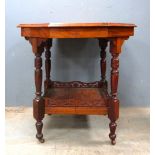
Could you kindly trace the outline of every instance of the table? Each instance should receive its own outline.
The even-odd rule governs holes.
[[[119,117],[119,100],[117,96],[117,92],[119,75],[119,56],[123,42],[129,38],[129,37],[134,35],[134,28],[137,26],[133,24],[119,23],[45,23],[41,24],[21,24],[16,27],[21,28],[21,36],[25,37],[25,39],[29,41],[32,46],[32,50],[34,54],[35,58],[34,62],[35,70],[35,76],[34,74],[35,82],[35,86],[36,90],[35,97],[33,101],[33,115],[36,120],[36,126],[37,132],[36,137],[40,142],[44,142],[42,130],[43,126],[42,120],[46,114],[61,114],[92,115],[107,115],[110,120],[110,125],[109,123],[110,131],[109,137],[111,140],[111,144],[115,145],[116,141],[116,136],[115,131],[117,126],[116,121]],[[51,68],[51,54],[50,49],[52,45],[52,38],[95,38],[98,40],[100,49],[101,56],[100,63],[101,73],[101,77],[100,81],[90,82],[73,81],[69,82],[54,81],[50,78]],[[111,55],[111,80],[109,85],[106,79],[106,49],[109,44],[109,47]],[[42,55],[45,51],[45,70],[46,78],[44,82],[44,91],[42,96],[42,78],[43,74],[42,67]],[[108,88],[109,86],[112,92],[108,93]]]

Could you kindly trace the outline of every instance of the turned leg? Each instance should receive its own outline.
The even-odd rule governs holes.
[[[117,98],[117,88],[118,84],[119,70],[118,72],[119,63],[118,54],[112,53],[111,66],[112,67],[111,74],[111,92],[110,107],[110,111],[111,109],[109,117],[111,122],[110,122],[109,126],[110,128],[110,132],[109,136],[111,140],[111,142],[114,146],[115,142],[116,144],[115,140],[116,136],[115,132],[117,125],[115,121],[116,121],[118,117],[117,114],[118,116],[119,100]]]
[[[45,108],[43,97],[41,96],[42,92],[41,93],[42,81],[42,68],[41,70],[42,64],[42,60],[41,56],[44,49],[41,45],[40,47],[37,48],[37,52],[35,54],[35,78],[36,94],[35,92],[36,96],[35,99],[33,101],[33,115],[37,122],[36,121],[36,126],[37,132],[36,137],[42,144],[44,141],[42,131],[43,126],[42,119],[44,118],[44,114]]]
[[[51,80],[50,79],[51,65],[51,61],[50,57],[51,59],[51,54],[50,49],[52,45],[52,39],[48,39],[45,43],[45,64],[46,78],[44,84],[44,91],[46,92],[47,89],[50,88]]]
[[[42,54],[44,51],[45,44],[47,41],[47,39],[42,38],[26,37],[25,39],[29,41],[30,42],[32,46],[32,50],[35,56],[34,67],[35,65],[35,75],[34,73],[35,81],[35,86],[36,90],[35,97],[33,101],[33,115],[36,120],[36,127],[37,131],[36,138],[42,143],[44,142],[42,130],[43,126],[42,120],[43,120],[45,112],[45,105],[44,98],[42,96],[42,57],[41,59]],[[50,74],[49,72],[46,79],[49,79]]]
[[[100,54],[101,60],[100,61],[101,75],[101,81],[105,83],[106,83],[107,86],[106,75],[106,50],[108,42],[108,40],[104,39],[99,39],[99,45],[101,50]]]
[[[111,120],[111,123],[110,121],[109,126],[110,130],[109,137],[111,140],[111,144],[114,145],[116,144],[116,140],[115,142],[116,136],[115,131],[117,126],[116,122]]]
[[[108,116],[110,120],[110,125],[109,123],[110,131],[109,138],[111,139],[111,143],[113,146],[116,142],[115,140],[116,138],[116,133],[115,135],[116,127],[117,127],[116,120],[118,119],[119,115],[119,101],[117,97],[118,80],[119,78],[119,55],[121,51],[121,47],[123,43],[124,39],[120,38],[117,38],[110,41],[110,52],[112,56],[111,63],[111,69],[112,67],[111,74],[111,94],[109,103],[109,107]]]

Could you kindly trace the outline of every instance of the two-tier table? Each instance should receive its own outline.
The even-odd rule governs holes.
[[[35,84],[36,90],[35,97],[33,101],[33,115],[36,120],[36,126],[37,132],[36,137],[40,142],[44,142],[42,131],[43,125],[42,121],[45,114],[61,114],[94,115],[107,115],[110,120],[110,132],[109,136],[112,144],[116,144],[115,140],[116,136],[115,131],[117,126],[116,121],[119,116],[119,101],[117,96],[117,92],[119,73],[119,55],[121,52],[121,47],[124,41],[128,39],[129,37],[134,35],[134,24],[110,23],[46,23],[42,24],[21,24],[17,26],[21,28],[21,36],[25,37],[32,45],[32,50],[34,54],[35,58],[34,62],[35,70]],[[101,69],[101,81],[89,82],[74,81],[68,82],[54,81],[50,79],[51,65],[51,54],[50,49],[52,45],[52,38],[94,38],[98,40],[101,51],[100,67]],[[106,49],[109,43],[110,47],[111,59],[111,81],[109,85],[106,79]],[[42,96],[42,55],[45,51],[45,70],[46,78],[44,82],[44,91]],[[108,87],[112,88],[109,94],[108,92]]]

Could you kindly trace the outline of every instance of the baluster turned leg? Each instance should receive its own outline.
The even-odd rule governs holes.
[[[111,142],[113,145],[117,142],[115,140],[116,136],[115,131],[117,126],[116,122],[115,122],[118,116],[116,118],[116,115],[118,115],[119,101],[117,98],[117,87],[118,83],[119,71],[118,72],[119,63],[118,54],[116,54],[112,53],[111,68],[112,66],[111,75],[111,97],[110,104],[111,114],[110,119],[111,121],[109,125],[110,129],[110,133],[109,136],[111,140]]]
[[[42,94],[41,90],[42,84],[42,68],[41,70],[42,64],[42,60],[41,56],[43,51],[43,47],[38,47],[38,50],[36,54],[35,52],[35,78],[36,94],[35,92],[36,96],[35,99],[33,101],[33,111],[34,109],[33,113],[34,117],[35,118],[37,122],[36,121],[36,126],[37,132],[36,137],[42,144],[44,141],[42,131],[43,125],[42,120],[44,117],[44,110],[45,106],[44,105],[44,101],[41,95]]]
[[[111,40],[110,45],[110,52],[112,56],[111,63],[111,69],[112,67],[111,74],[111,96],[109,104],[109,111],[108,116],[110,120],[110,125],[109,123],[110,131],[109,138],[111,139],[111,143],[114,145],[116,143],[115,138],[116,140],[116,136],[115,131],[117,126],[116,121],[118,119],[119,115],[119,101],[117,97],[117,90],[118,86],[119,72],[118,67],[119,69],[119,55],[121,51],[121,47],[123,43],[124,39],[119,38],[115,38],[117,39]]]
[[[44,83],[44,89],[45,93],[46,91],[50,86],[51,82],[50,78],[51,66],[51,58],[50,60],[51,56],[51,52],[50,49],[52,45],[52,39],[48,39],[45,43],[45,67],[46,75],[46,79]]]
[[[105,83],[106,83],[107,86],[106,75],[106,50],[108,42],[108,40],[104,39],[99,39],[99,45],[101,49],[100,57],[101,57],[100,63],[101,73],[101,81]]]

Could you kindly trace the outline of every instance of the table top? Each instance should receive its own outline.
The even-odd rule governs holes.
[[[44,23],[28,24],[20,24],[16,27],[20,27],[22,28],[27,27],[31,28],[29,27],[37,27],[35,28],[40,27],[58,27],[56,28],[61,27],[61,28],[64,27],[136,27],[136,25],[135,24],[125,23],[105,23],[99,22],[101,23]]]
[[[35,24],[19,24],[17,27],[21,28],[21,36],[35,38],[33,37],[40,38],[104,38],[119,37],[123,37],[127,38],[134,35],[134,29],[136,26],[135,24],[123,23],[37,23]]]

